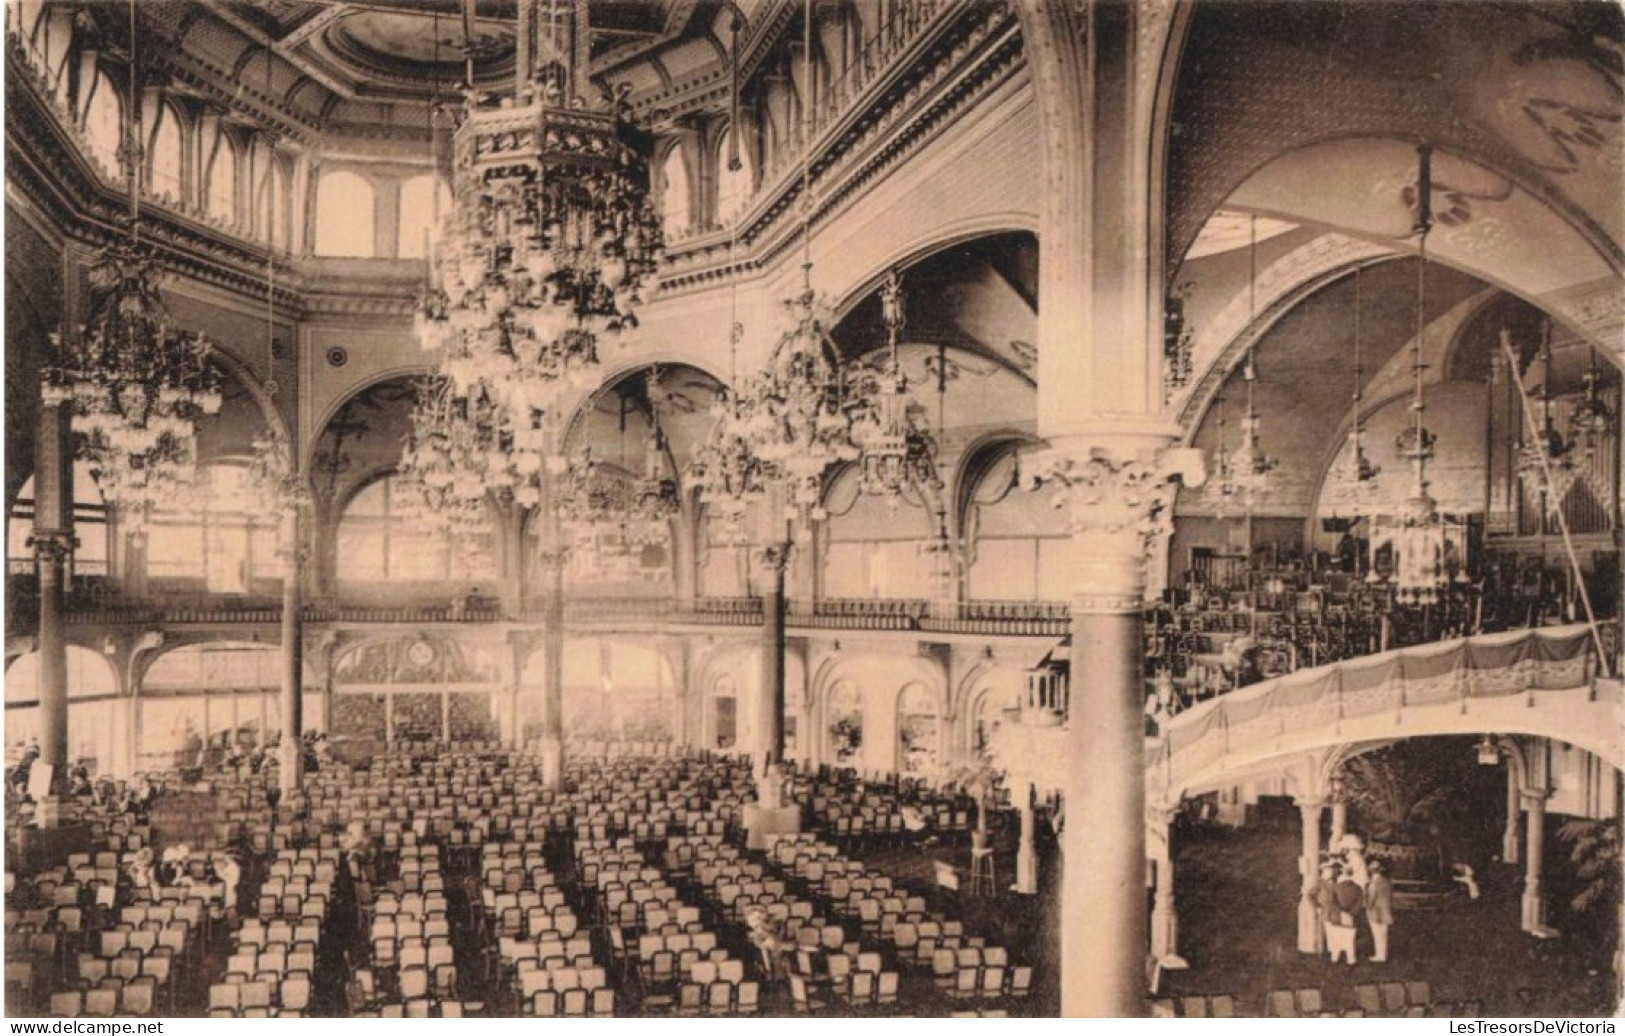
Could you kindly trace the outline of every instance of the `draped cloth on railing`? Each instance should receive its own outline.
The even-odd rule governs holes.
[[[1182,777],[1200,772],[1223,756],[1275,740],[1290,731],[1308,729],[1376,713],[1461,701],[1579,688],[1591,681],[1595,663],[1590,630],[1582,624],[1547,629],[1523,630],[1421,646],[1302,671],[1244,688],[1189,710],[1167,722],[1163,736],[1146,744],[1147,769],[1158,783],[1176,784]]]

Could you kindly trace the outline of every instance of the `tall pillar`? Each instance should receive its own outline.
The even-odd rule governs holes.
[[[539,747],[543,780],[546,785],[556,788],[562,781],[564,728],[563,707],[564,597],[564,569],[566,554],[561,521],[553,495],[554,481],[566,474],[568,462],[563,454],[547,457],[547,470],[541,481],[541,497],[537,519],[541,522],[542,535],[538,558],[541,565],[544,597],[542,620],[543,684],[542,730]]]
[[[282,520],[283,580],[280,657],[280,695],[282,726],[279,759],[279,787],[285,796],[301,787],[303,772],[302,734],[303,730],[303,667],[301,571],[302,548],[299,504],[290,502],[286,505]]]
[[[1543,939],[1555,937],[1558,933],[1546,924],[1546,910],[1542,886],[1545,818],[1547,790],[1524,790],[1523,805],[1527,814],[1526,837],[1525,878],[1521,904],[1522,931]]]
[[[761,664],[756,713],[756,737],[753,754],[753,762],[759,781],[764,780],[770,768],[784,761],[785,667],[785,596],[786,566],[790,552],[788,542],[763,548],[759,558],[763,577],[761,647]]]
[[[1117,1017],[1138,1015],[1143,1009],[1146,955],[1144,698],[1142,614],[1146,553],[1168,519],[1175,479],[1191,476],[1194,483],[1201,482],[1200,454],[1191,450],[1168,450],[1163,436],[1101,433],[1097,438],[1052,439],[1050,447],[1024,459],[1030,481],[1056,481],[1071,529],[1071,568],[1077,580],[1071,602],[1071,676],[1066,738],[1069,756],[1089,763],[1068,768],[1062,890],[1062,1014],[1067,1017]]]
[[[1153,865],[1155,882],[1150,927],[1150,954],[1164,970],[1185,969],[1189,964],[1178,953],[1178,919],[1176,902],[1171,834],[1172,821],[1177,811],[1173,808],[1156,808],[1148,811],[1147,822],[1152,828],[1148,839],[1149,857]]]
[[[1520,860],[1519,827],[1518,820],[1522,804],[1522,799],[1517,772],[1509,755],[1507,761],[1507,795],[1506,818],[1502,839],[1502,861],[1507,864],[1516,865]]]
[[[1020,822],[1020,829],[1016,867],[1015,891],[1022,894],[1033,895],[1038,892],[1038,858],[1036,850],[1036,817],[1033,802],[1033,787],[1029,782],[1023,791],[1017,794]]]
[[[72,523],[72,465],[68,423],[70,408],[42,400],[35,450],[35,511],[32,541],[39,587],[39,605],[37,647],[39,654],[40,764],[52,766],[51,793],[53,799],[65,789],[69,749],[66,641],[62,613],[65,595],[71,576],[74,541]],[[40,826],[53,826],[57,820],[53,803],[41,803],[37,813]]]
[[[1301,893],[1298,906],[1298,951],[1307,954],[1319,954],[1325,951],[1324,930],[1313,897],[1318,884],[1321,852],[1321,825],[1324,803],[1316,799],[1303,799],[1298,802],[1302,827],[1301,852],[1299,862],[1301,881]]]
[[[1331,826],[1329,844],[1335,852],[1347,832],[1347,817],[1348,813],[1347,802],[1340,797],[1336,797],[1330,802],[1331,816]]]

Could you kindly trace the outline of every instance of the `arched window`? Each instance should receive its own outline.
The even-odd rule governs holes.
[[[938,764],[939,717],[936,699],[922,683],[910,683],[899,695],[897,717],[898,755],[898,771],[905,773],[927,773],[936,769]]]
[[[74,468],[74,533],[79,542],[74,552],[74,569],[78,575],[107,575],[108,557],[107,509],[88,465],[76,464]],[[34,569],[33,552],[28,542],[33,533],[35,510],[35,480],[31,475],[21,489],[8,517],[7,543],[8,571],[21,574],[31,574]]]
[[[732,152],[731,144],[736,132],[731,126],[720,143],[717,159],[717,219],[724,225],[731,225],[743,210],[750,199],[754,183],[753,168],[742,137],[739,142],[740,169],[734,170],[729,169],[729,157]]]
[[[493,536],[488,524],[474,534],[455,534],[423,520],[414,496],[392,476],[374,481],[352,497],[337,528],[337,576],[340,582],[465,581],[494,580],[496,573],[493,551]]]
[[[154,580],[202,580],[210,592],[232,594],[248,593],[251,580],[280,580],[281,568],[277,558],[278,520],[265,514],[244,467],[236,464],[212,464],[200,470],[198,492],[187,500],[191,507],[160,510],[153,515],[147,543],[147,574]]]
[[[237,219],[236,202],[238,175],[238,154],[235,144],[227,134],[221,132],[208,177],[207,210],[210,217],[235,225]]]
[[[117,680],[107,661],[89,649],[70,645],[66,651],[69,702],[67,755],[71,766],[86,765],[93,774],[110,774],[128,769],[117,765],[127,758],[128,732],[125,722],[128,712],[124,702],[117,698]],[[4,727],[7,764],[16,762],[27,745],[38,742],[40,730],[39,701],[39,653],[29,653],[18,658],[4,673],[6,706]]]
[[[691,189],[682,146],[679,144],[671,148],[663,164],[661,172],[661,199],[664,231],[669,239],[680,239],[688,234],[692,226],[691,209]]]
[[[674,678],[668,662],[652,644],[618,638],[572,637],[566,641],[563,661],[564,709],[567,736],[572,740],[630,742],[666,741],[672,739],[671,718],[675,705]],[[532,654],[525,670],[525,685],[538,686],[545,682],[542,653]]]
[[[139,700],[142,736],[140,765],[155,768],[197,764],[199,749],[206,743],[211,754],[265,744],[268,733],[281,729],[281,713],[278,703],[281,675],[280,655],[275,647],[247,642],[215,642],[177,648],[158,657],[142,677]],[[317,709],[307,709],[306,716],[315,716]]]
[[[399,238],[397,255],[402,258],[421,258],[427,255],[426,243],[440,233],[435,224],[436,193],[439,201],[438,212],[443,215],[450,210],[450,194],[443,179],[431,174],[425,174],[407,180],[401,184],[399,206]]]
[[[95,78],[93,89],[85,111],[83,128],[93,156],[102,162],[108,172],[116,176],[120,170],[119,153],[123,132],[123,104],[111,78],[104,72],[98,72]]]
[[[157,129],[153,139],[151,171],[148,191],[152,196],[179,202],[182,196],[183,139],[178,112],[173,106],[165,105],[161,110]]]
[[[345,170],[322,173],[317,183],[315,238],[315,253],[321,256],[344,257],[369,257],[375,255],[375,192],[372,183],[361,175]]]

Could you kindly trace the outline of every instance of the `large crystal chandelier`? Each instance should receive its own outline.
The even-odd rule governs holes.
[[[1544,506],[1549,512],[1560,508],[1570,489],[1585,467],[1581,462],[1588,459],[1579,436],[1566,436],[1554,417],[1550,388],[1554,363],[1551,340],[1552,332],[1551,323],[1547,320],[1543,332],[1539,352],[1542,380],[1536,392],[1539,408],[1539,420],[1534,431],[1523,444],[1518,455],[1518,473],[1528,484],[1545,487]]]
[[[881,369],[861,371],[854,379],[856,388],[867,401],[853,425],[852,438],[861,449],[860,467],[862,492],[882,497],[893,508],[911,492],[922,499],[942,486],[935,464],[936,441],[918,419],[920,408],[908,399],[909,380],[902,370],[898,346],[905,317],[901,275],[893,269],[880,289],[879,299],[888,337],[888,354]]]
[[[1380,468],[1369,459],[1364,444],[1363,385],[1364,379],[1361,346],[1361,318],[1362,314],[1361,273],[1357,267],[1354,275],[1352,423],[1345,450],[1330,474],[1325,497],[1333,507],[1358,517],[1372,513],[1375,503]]]
[[[837,347],[828,334],[829,316],[807,282],[801,295],[785,303],[791,323],[781,336],[766,367],[743,383],[736,416],[744,442],[761,464],[766,480],[783,488],[786,519],[801,528],[824,517],[822,502],[824,475],[832,466],[857,460],[863,452],[853,433],[856,415],[871,402],[858,394],[842,367]]]
[[[670,473],[667,442],[658,416],[665,394],[659,383],[659,372],[653,371],[647,381],[650,428],[641,464],[635,469],[623,452],[621,463],[613,469],[588,447],[570,460],[561,477],[562,490],[556,503],[561,518],[576,544],[586,546],[603,562],[607,555],[634,555],[649,547],[664,546],[670,542],[670,522],[678,513],[680,502],[677,480]],[[623,398],[622,435],[626,430]],[[607,540],[601,533],[607,529],[612,534]]]
[[[440,352],[439,371],[453,409],[461,408],[474,430],[478,453],[524,448],[520,440],[539,428],[563,383],[586,384],[597,372],[599,338],[636,327],[636,309],[652,289],[662,243],[660,222],[648,198],[648,173],[616,105],[595,103],[587,76],[585,4],[572,4],[562,13],[550,3],[547,27],[540,27],[536,3],[520,4],[520,60],[515,95],[492,101],[471,88],[454,140],[454,202],[430,259],[430,278],[420,300],[415,326],[422,347]],[[489,488],[508,488],[534,503],[541,456],[506,465],[508,477]],[[477,470],[504,469],[488,456]]]
[[[172,328],[158,288],[159,266],[140,241],[139,209],[141,157],[139,105],[126,104],[125,142],[119,151],[128,190],[127,237],[105,248],[88,270],[89,318],[76,334],[51,334],[58,361],[42,370],[41,396],[46,405],[70,405],[76,458],[87,462],[105,500],[117,507],[122,528],[141,533],[153,509],[173,502],[192,487],[196,471],[196,420],[219,412],[222,401],[219,372],[207,362],[212,346],[202,335]],[[133,2],[130,11],[130,96],[138,96],[136,14]]]

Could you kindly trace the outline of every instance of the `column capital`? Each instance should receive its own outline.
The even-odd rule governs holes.
[[[1522,807],[1527,811],[1544,811],[1547,801],[1551,795],[1551,790],[1523,788],[1519,792]]]
[[[1201,451],[1169,446],[1169,437],[1138,432],[1113,435],[1065,437],[1028,453],[1022,457],[1022,479],[1034,488],[1047,483],[1058,486],[1056,506],[1065,511],[1071,531],[1074,568],[1079,576],[1073,609],[1088,612],[1135,612],[1142,606],[1147,567],[1156,544],[1171,531],[1173,500],[1179,484],[1199,486],[1206,480]]]
[[[66,561],[72,554],[77,542],[76,538],[70,532],[57,530],[36,530],[29,538],[27,542],[32,549],[36,560],[39,564],[46,564]]]
[[[1326,799],[1305,797],[1297,800],[1297,805],[1301,812],[1307,814],[1312,812],[1318,814],[1326,807],[1327,803]]]

